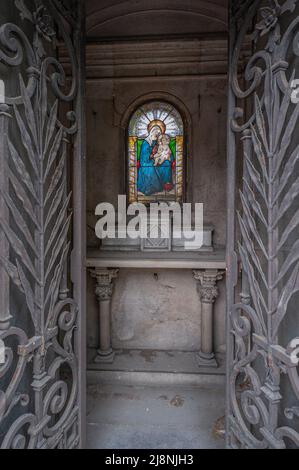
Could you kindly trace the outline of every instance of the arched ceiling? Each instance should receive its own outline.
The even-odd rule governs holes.
[[[87,21],[86,25],[88,39],[128,39],[142,37],[185,36],[213,33],[224,33],[227,29],[227,0],[105,0],[87,0]]]

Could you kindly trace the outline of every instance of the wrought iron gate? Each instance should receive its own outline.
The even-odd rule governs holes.
[[[227,430],[227,447],[232,448],[278,448],[299,447],[299,377],[298,373],[299,335],[298,293],[299,287],[299,209],[299,107],[294,79],[299,79],[299,6],[297,0],[265,1],[231,1],[230,12],[230,43],[229,117],[228,128],[228,280],[227,301],[228,305]],[[246,50],[250,58],[243,69],[240,59]],[[238,288],[239,266],[242,270],[242,287]],[[239,172],[244,175],[238,183]]]
[[[83,265],[85,244],[84,235],[85,228],[82,192],[84,188],[84,145],[82,97],[82,50],[81,43],[83,19],[81,1],[41,0],[13,0],[8,2],[1,2],[0,15],[4,20],[0,27],[0,77],[5,85],[5,96],[0,105],[0,282],[1,286],[0,313],[0,356],[5,352],[0,365],[0,447],[5,448],[75,448],[83,445],[84,433],[84,335],[85,282]],[[71,69],[67,75],[59,61],[58,50],[61,46],[69,53]]]

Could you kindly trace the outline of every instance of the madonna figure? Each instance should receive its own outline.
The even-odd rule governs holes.
[[[138,163],[138,177],[137,188],[139,192],[146,196],[150,196],[157,193],[170,192],[173,188],[173,170],[175,167],[175,160],[173,154],[170,149],[167,158],[156,158],[154,157],[160,153],[159,145],[160,137],[166,133],[166,126],[163,121],[157,120],[153,120],[148,126],[148,136],[142,143],[140,155],[140,160]]]

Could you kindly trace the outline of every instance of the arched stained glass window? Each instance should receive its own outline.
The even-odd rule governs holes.
[[[128,164],[129,198],[130,202],[168,202],[172,201],[181,202],[183,195],[184,151],[184,127],[183,120],[179,112],[169,103],[158,101],[153,101],[144,104],[137,109],[130,120],[128,132]]]

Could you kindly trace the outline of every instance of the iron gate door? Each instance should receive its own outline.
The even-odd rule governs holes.
[[[84,199],[84,128],[82,72],[83,68],[82,40],[84,20],[81,1],[41,0],[11,0],[0,4],[0,76],[1,80],[0,127],[0,281],[1,288],[0,305],[0,444],[1,448],[76,448],[84,445],[84,364],[85,360],[84,331],[85,286],[84,281],[85,246]],[[68,55],[69,69],[65,70],[59,58]]]
[[[228,144],[228,286],[227,293],[228,315],[227,408],[227,447],[232,448],[299,448],[299,378],[298,374],[299,332],[298,296],[299,284],[299,205],[299,96],[297,92],[299,75],[299,6],[297,0],[272,0],[264,2],[252,1],[232,1],[230,7],[230,54]],[[239,278],[242,271],[241,286]]]

